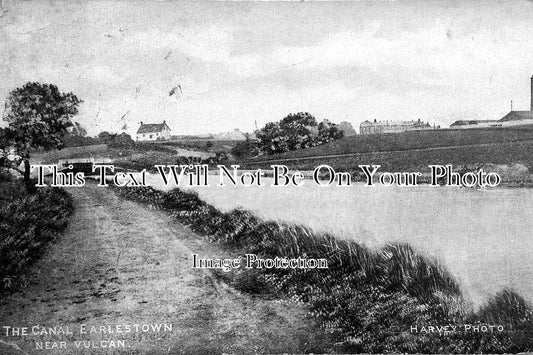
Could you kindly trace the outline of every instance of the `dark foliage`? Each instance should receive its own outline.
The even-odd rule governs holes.
[[[136,143],[131,137],[131,136],[125,133],[117,134],[112,134],[105,131],[99,134],[98,137],[99,143],[106,144],[111,148],[124,148],[133,147]]]
[[[303,149],[328,142],[343,137],[343,132],[339,130],[335,125],[326,120],[318,124],[314,116],[307,112],[300,112],[296,114],[290,114],[278,122],[272,122],[268,123],[262,128],[255,133],[259,140],[258,145],[259,150],[264,154],[270,155],[280,153]]]
[[[0,289],[10,288],[19,278],[23,269],[40,256],[47,244],[57,238],[67,225],[69,217],[73,209],[71,198],[64,190],[56,188],[39,189],[35,194],[28,195],[18,182],[0,184],[1,193],[0,222]]]
[[[254,157],[260,154],[260,149],[258,143],[250,140],[247,135],[246,140],[238,142],[231,150],[231,154],[235,157],[239,159]]]
[[[78,105],[82,102],[72,93],[61,93],[55,84],[42,84],[35,82],[28,82],[23,87],[12,90],[6,100],[3,118],[9,124],[5,131],[6,137],[23,161],[24,165],[23,175],[28,191],[32,192],[36,191],[30,180],[30,150],[40,148],[44,149],[63,148],[63,138],[68,132],[68,128],[73,126],[71,119],[78,111]]]

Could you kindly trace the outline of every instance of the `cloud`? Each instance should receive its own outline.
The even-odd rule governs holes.
[[[149,29],[148,31],[137,32],[126,38],[126,44],[137,47],[140,51],[147,51],[158,50],[165,51],[180,52],[189,59],[193,59],[201,62],[222,64],[226,70],[239,75],[253,75],[257,73],[262,60],[259,55],[252,54],[232,55],[232,47],[235,40],[232,30],[214,27],[210,27],[191,29],[184,29],[176,27],[169,31],[166,31],[156,28]]]
[[[89,129],[97,114],[101,122],[97,124],[109,130],[119,129],[124,125],[117,121],[127,110],[128,128],[140,121],[171,121],[176,134],[252,128],[255,120],[260,124],[280,119],[290,112],[308,111],[321,118],[352,121],[356,125],[364,119],[384,119],[437,118],[439,123],[449,123],[456,118],[496,118],[507,109],[512,98],[516,107],[529,107],[529,77],[533,71],[529,53],[532,25],[529,14],[530,4],[486,4],[480,7],[466,4],[421,6],[402,3],[369,5],[362,3],[292,4],[271,3],[259,6],[234,7],[223,3],[201,5],[177,2],[137,4],[129,3],[91,2],[84,5],[20,2],[9,11],[5,26],[0,27],[0,103],[10,90],[28,80],[52,82],[65,91],[72,91],[85,101],[83,115]],[[169,90],[179,84],[184,93],[180,100],[167,101]]]
[[[440,20],[436,20],[432,26],[415,31],[403,31],[393,32],[378,23],[374,23],[365,30],[358,32],[348,31],[329,34],[315,45],[306,47],[286,46],[273,52],[271,56],[273,60],[285,66],[300,63],[295,67],[301,70],[354,66],[377,71],[395,67],[415,73],[433,74],[430,78],[435,84],[439,77],[453,75],[479,75],[496,68],[500,69],[519,65],[523,62],[521,58],[529,40],[529,35],[519,28],[503,27],[496,29],[482,29],[476,32],[466,33],[455,27],[454,34],[450,35],[450,25]]]

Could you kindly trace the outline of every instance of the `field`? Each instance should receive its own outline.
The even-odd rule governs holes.
[[[484,164],[514,164],[518,163],[530,168],[533,161],[533,129],[492,129],[446,130],[407,132],[399,134],[371,135],[347,137],[321,146],[243,161],[241,165],[248,167],[266,167],[278,163],[287,165],[294,169],[311,170],[318,165],[327,164],[337,169],[342,169],[346,171],[356,171],[359,164],[380,164],[383,170],[394,171],[428,171],[427,164],[479,165]]]
[[[172,146],[193,150],[206,152],[215,153],[219,151],[229,152],[240,140],[225,140],[203,139],[181,139],[179,140],[174,140],[157,143],[162,145],[171,147]]]
[[[100,158],[105,158],[109,157],[109,152],[105,144],[101,144],[97,145],[84,146],[72,147],[68,147],[60,150],[40,151],[36,151],[31,154],[31,159],[32,163],[57,163],[58,159],[73,158],[87,158],[91,157]]]
[[[181,147],[177,145],[156,143],[137,143],[132,146],[109,146],[104,144],[74,147],[67,147],[60,150],[44,151],[36,151],[31,154],[31,161],[33,164],[37,163],[44,164],[48,163],[56,165],[59,159],[93,158],[98,163],[112,163],[120,168],[133,170],[152,169],[155,164],[178,164],[190,161],[199,162],[203,160],[207,161],[216,158],[214,154],[202,151],[190,150]]]

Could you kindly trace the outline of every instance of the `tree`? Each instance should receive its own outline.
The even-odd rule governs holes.
[[[235,146],[231,150],[231,154],[237,158],[242,159],[252,157],[259,155],[259,149],[257,146],[257,144],[250,139],[249,134],[246,134],[246,140],[237,142]]]
[[[313,145],[314,138],[318,132],[316,119],[309,113],[305,112],[300,112],[296,114],[290,114],[277,123],[273,122],[267,123],[262,129],[258,130],[256,135],[260,142],[260,147],[263,152],[267,154],[274,154],[299,149],[307,148]]]
[[[3,167],[7,166],[7,158],[10,146],[8,141],[6,137],[6,134],[4,129],[0,127],[0,169]]]
[[[122,134],[112,134],[111,136],[111,140],[107,142],[108,147],[117,148],[123,148],[132,147],[135,145],[135,141],[131,138],[131,136],[124,132],[120,133]]]
[[[344,132],[338,128],[337,124],[331,123],[329,120],[325,119],[318,125],[318,135],[316,143],[321,144],[327,143],[331,141],[339,139],[344,137]]]
[[[73,123],[71,134],[75,136],[85,137],[87,134],[87,132],[85,128],[78,122],[74,122],[74,125]]]
[[[267,155],[307,148],[326,143],[344,137],[344,132],[335,124],[326,119],[318,124],[314,116],[307,112],[300,112],[296,114],[290,114],[278,122],[269,122],[261,129],[256,132],[256,135],[259,140],[258,148]]]
[[[114,136],[110,133],[106,131],[105,131],[98,133],[98,138],[100,141],[100,143],[105,144],[112,142],[114,140]],[[115,135],[116,137],[116,134]]]
[[[73,122],[73,126],[69,127],[68,132],[64,137],[62,141],[63,141],[65,147],[70,147],[79,146],[90,145],[95,143],[95,139],[91,137],[87,137],[87,132],[85,128],[78,122]]]
[[[259,147],[264,154],[273,154],[285,152],[293,150],[303,149],[329,142],[344,137],[344,132],[336,125],[325,119],[319,125],[314,116],[307,112],[300,112],[296,114],[290,114],[278,122],[272,122],[268,123],[261,129],[256,132],[256,135],[259,140]]]
[[[0,180],[5,174],[4,168],[5,169],[15,168],[18,165],[20,165],[20,160],[16,159],[17,157],[12,154],[13,152],[12,145],[7,137],[6,133],[6,129],[0,128]]]
[[[110,133],[106,131],[98,133],[98,144],[105,144],[109,147],[116,148],[120,148],[131,147],[135,145],[135,141],[131,137],[131,136],[124,132],[120,134],[114,133]]]
[[[55,85],[49,84],[42,84],[35,82],[28,82],[23,87],[15,89],[10,92],[6,100],[3,118],[9,124],[6,130],[6,135],[16,152],[21,156],[24,166],[22,173],[28,191],[33,191],[34,187],[30,178],[30,150],[41,148],[46,150],[56,148],[60,150],[63,146],[63,137],[67,132],[67,128],[72,126],[71,118],[78,113],[78,107],[81,102],[74,93],[61,93]]]
[[[284,133],[281,129],[279,123],[273,122],[269,122],[261,129],[257,131],[256,135],[260,142],[260,146],[262,151],[267,154],[273,154],[281,152],[288,151],[288,149],[284,137]]]
[[[317,122],[314,116],[307,112],[300,112],[296,114],[290,114],[280,121],[280,129],[285,133],[287,148],[289,150],[294,150],[307,148],[313,145],[314,136],[317,134]]]

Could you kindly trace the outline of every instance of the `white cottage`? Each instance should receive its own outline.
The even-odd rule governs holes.
[[[137,141],[149,141],[162,140],[166,140],[170,138],[170,132],[171,130],[164,120],[162,124],[143,124],[143,121],[137,132]]]

